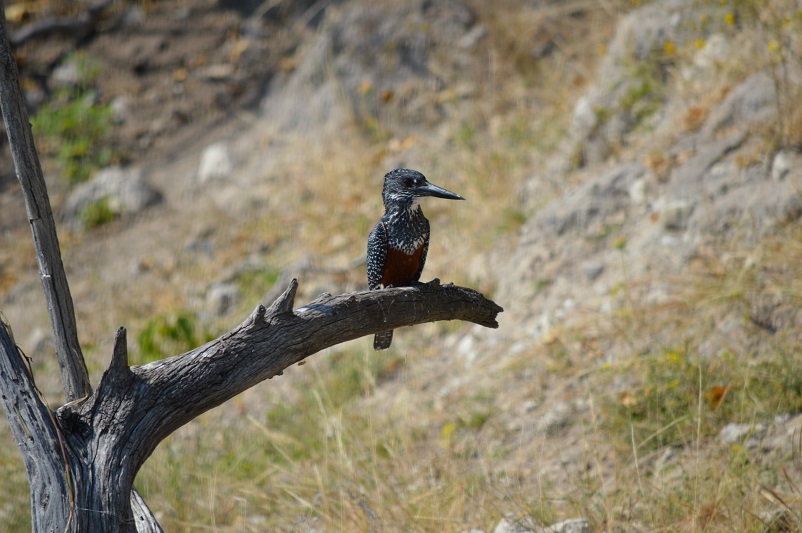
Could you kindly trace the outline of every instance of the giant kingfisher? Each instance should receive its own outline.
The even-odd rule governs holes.
[[[419,204],[420,198],[428,196],[456,200],[465,200],[461,196],[428,182],[424,175],[417,171],[408,169],[397,169],[385,174],[382,194],[385,212],[368,237],[367,258],[367,271],[369,290],[376,290],[382,287],[397,287],[414,285],[419,281],[427,256],[430,237],[430,223],[425,217]],[[374,350],[386,350],[391,345],[393,334],[392,329],[374,335]]]

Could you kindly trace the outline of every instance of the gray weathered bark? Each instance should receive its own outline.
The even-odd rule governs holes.
[[[67,401],[75,400],[91,393],[91,387],[86,367],[78,340],[73,304],[62,261],[56,229],[43,176],[19,82],[19,74],[7,37],[3,5],[0,1],[0,104],[18,179],[21,185],[37,254],[40,276],[54,333],[55,347]]]
[[[360,292],[338,296],[326,294],[293,312],[297,281],[293,279],[286,291],[267,309],[261,305],[236,329],[190,352],[138,367],[128,367],[125,328],[118,329],[109,367],[93,393],[77,338],[74,314],[47,193],[19,88],[17,68],[8,46],[0,2],[0,102],[18,176],[24,192],[44,290],[56,338],[56,347],[65,394],[69,402],[53,413],[35,385],[34,377],[4,324],[0,320],[0,400],[23,457],[30,481],[33,531],[83,532],[88,531],[161,531],[159,524],[133,485],[137,472],[159,443],[177,428],[261,381],[280,375],[284,369],[327,347],[376,332],[432,321],[458,319],[497,328],[496,317],[502,309],[473,290],[433,282],[412,287]]]
[[[39,392],[23,357],[18,351],[4,324],[0,322],[0,397],[13,434],[22,454],[27,471],[31,489],[32,521],[33,531],[46,531],[51,530],[47,523],[59,516],[59,523],[66,523],[70,512],[70,496],[72,489],[65,471],[66,464],[59,432],[52,414]]]

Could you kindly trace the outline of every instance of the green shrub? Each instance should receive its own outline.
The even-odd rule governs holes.
[[[78,183],[87,179],[95,169],[108,165],[112,158],[112,150],[105,140],[111,126],[112,111],[109,105],[97,103],[92,85],[99,73],[99,66],[83,54],[77,53],[66,60],[76,62],[79,72],[80,82],[73,87],[59,89],[51,99],[41,107],[32,119],[33,130],[41,139],[43,152],[56,158],[70,184]]]
[[[78,218],[85,229],[93,229],[116,219],[118,215],[111,207],[109,197],[106,196],[95,202],[93,202],[84,207],[78,214]]]
[[[150,320],[137,337],[139,352],[137,360],[131,360],[135,364],[144,364],[191,350],[202,344],[216,338],[209,330],[199,330],[196,326],[197,318],[195,314],[187,311],[180,311],[175,313],[160,316]]]

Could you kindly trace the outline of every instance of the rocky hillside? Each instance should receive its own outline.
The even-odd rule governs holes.
[[[178,353],[231,328],[260,301],[269,301],[291,276],[300,279],[299,305],[321,293],[364,289],[364,239],[380,213],[381,175],[396,166],[409,166],[469,200],[459,205],[423,205],[434,230],[425,276],[476,287],[505,307],[499,331],[443,323],[399,331],[389,353],[374,353],[369,338],[334,348],[196,420],[160,445],[136,482],[167,530],[396,531],[571,531],[780,531],[800,529],[802,389],[802,284],[802,90],[802,5],[792,0],[675,0],[656,2],[502,2],[491,6],[468,0],[397,2],[115,2],[80,35],[51,35],[21,42],[18,55],[54,202],[83,345],[95,380],[108,362],[113,330],[127,325],[135,364]],[[0,190],[0,306],[33,361],[37,380],[54,405],[60,396],[45,312],[19,195],[6,160]],[[109,117],[96,156],[64,156],[53,117],[76,101],[82,117]],[[0,529],[26,530],[24,470],[5,426],[2,466],[15,496],[0,504]],[[39,4],[6,8],[16,30],[47,18]]]

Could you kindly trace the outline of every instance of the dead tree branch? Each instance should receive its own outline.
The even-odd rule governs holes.
[[[474,290],[452,285],[440,285],[438,280],[420,286],[360,292],[335,296],[325,294],[307,305],[291,311],[298,281],[293,280],[287,290],[268,310],[260,306],[238,327],[215,340],[190,352],[139,367],[127,367],[116,355],[100,382],[97,393],[87,402],[59,411],[62,417],[84,420],[113,415],[118,423],[121,418],[138,429],[137,434],[124,434],[125,455],[140,459],[133,462],[141,464],[163,438],[194,418],[264,380],[283,373],[284,369],[325,348],[380,331],[429,322],[458,319],[493,328],[497,327],[496,316],[503,309]],[[120,402],[120,390],[125,390],[125,402]]]
[[[92,392],[86,366],[78,340],[73,304],[62,261],[58,238],[45,183],[19,82],[19,73],[7,39],[4,15],[0,14],[0,104],[18,179],[22,187],[27,213],[33,236],[41,280],[54,333],[55,347],[66,399],[70,401],[84,397]]]

